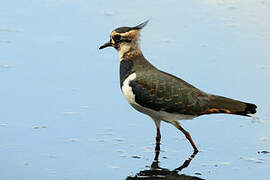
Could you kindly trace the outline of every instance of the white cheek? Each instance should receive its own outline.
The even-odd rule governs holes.
[[[129,51],[131,47],[130,45],[124,44],[122,45],[121,45],[118,51],[120,59],[121,61],[123,56],[123,55]]]
[[[129,75],[128,78],[125,79],[123,83],[122,90],[123,93],[127,100],[130,104],[134,104],[136,103],[135,100],[135,96],[133,92],[131,87],[129,85],[130,81],[134,80],[136,77],[136,75],[137,74],[133,73]]]

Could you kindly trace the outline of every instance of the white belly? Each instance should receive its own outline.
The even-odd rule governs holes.
[[[122,88],[122,91],[127,100],[130,104],[136,103],[135,100],[135,95],[133,94],[132,89],[129,85],[130,81],[134,80],[136,77],[136,75],[137,74],[133,73],[131,74],[124,80]]]
[[[135,102],[135,93],[134,95],[132,89],[129,85],[130,81],[134,80],[136,78],[136,74],[134,73],[132,73],[132,74],[128,76],[128,78],[124,80],[122,88],[122,91],[127,100],[131,105],[132,107],[141,112],[148,115],[153,119],[163,120],[164,121],[172,123],[172,122],[180,120],[188,119],[192,119],[196,117],[197,116],[190,115],[186,115],[174,113],[170,113],[163,111],[159,111],[151,110],[151,109],[140,106],[139,104]]]

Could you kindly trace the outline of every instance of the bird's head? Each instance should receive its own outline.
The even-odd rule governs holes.
[[[113,47],[119,52],[120,58],[126,53],[132,50],[139,50],[140,46],[139,45],[140,31],[148,22],[148,20],[136,26],[132,27],[121,27],[117,28],[111,32],[110,39],[110,40],[98,48],[101,49],[108,47]]]

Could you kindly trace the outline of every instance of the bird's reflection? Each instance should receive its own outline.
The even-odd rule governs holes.
[[[171,170],[164,168],[159,167],[159,159],[160,149],[160,145],[161,144],[157,143],[155,149],[155,157],[150,169],[148,170],[143,170],[138,173],[134,176],[129,176],[125,179],[128,180],[204,180],[200,178],[195,176],[191,176],[183,174],[179,174],[179,172],[183,169],[188,167],[190,163],[197,153],[198,152],[194,152],[182,165],[178,167],[173,170]]]

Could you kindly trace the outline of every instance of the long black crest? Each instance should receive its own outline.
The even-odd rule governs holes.
[[[149,21],[149,20],[146,21],[136,26],[132,27],[120,27],[115,29],[114,31],[115,31],[119,33],[123,33],[127,32],[131,30],[139,30],[146,26]]]
[[[134,27],[131,28],[134,29],[138,29],[139,30],[146,26],[148,24],[149,20],[146,20],[146,21]]]

